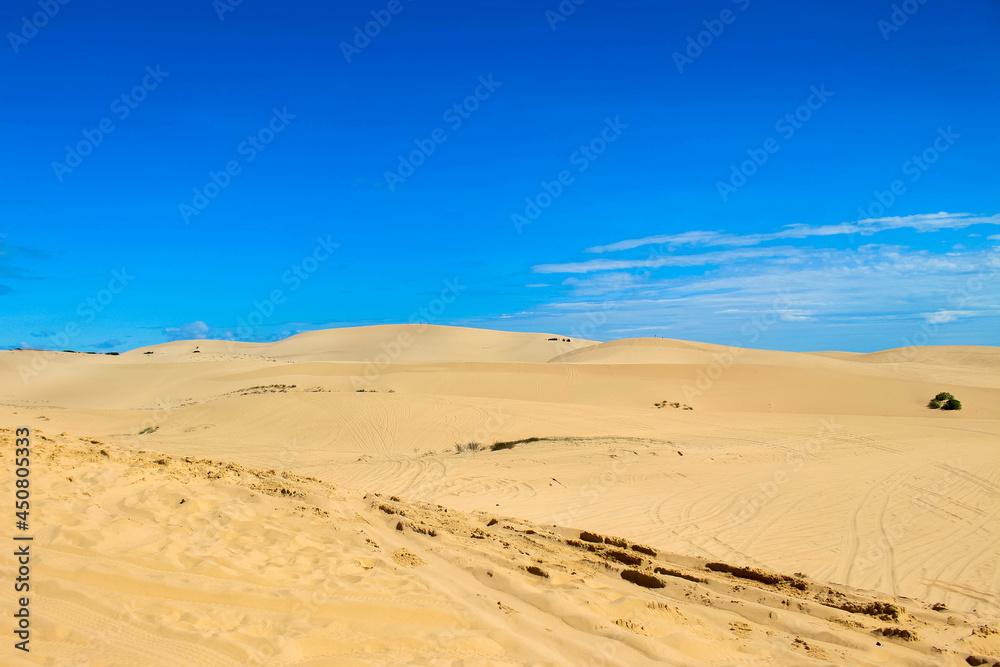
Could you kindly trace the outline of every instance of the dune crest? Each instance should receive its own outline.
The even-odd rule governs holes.
[[[1000,613],[1000,384],[1000,349],[979,347],[912,348],[867,354],[775,352],[651,338],[600,343],[556,334],[500,332],[416,324],[310,332],[278,342],[178,341],[113,355],[0,351],[0,423],[47,433],[36,468],[39,511],[47,523],[36,544],[47,551],[38,575],[51,583],[38,616],[51,618],[52,651],[102,651],[86,639],[93,627],[119,619],[104,648],[122,643],[132,663],[155,664],[164,655],[217,664],[307,664],[336,655],[338,663],[465,660],[473,664],[584,664],[596,655],[611,664],[732,664],[741,660],[795,664],[963,664],[965,655],[997,655],[995,620]],[[962,411],[929,410],[928,400],[943,390],[962,400]],[[604,646],[609,654],[583,653],[588,646]]]

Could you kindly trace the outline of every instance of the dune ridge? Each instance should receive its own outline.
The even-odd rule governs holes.
[[[100,609],[95,624],[133,608],[143,625],[131,618],[103,647],[128,643],[132,665],[158,646],[184,664],[268,663],[263,646],[286,664],[365,663],[369,654],[388,662],[465,659],[472,664],[587,664],[580,647],[596,641],[619,647],[607,664],[700,664],[766,661],[769,650],[785,664],[962,664],[962,655],[997,655],[992,639],[963,624],[965,640],[920,615],[936,604],[958,619],[994,628],[1000,609],[1000,385],[1000,348],[920,347],[865,354],[774,352],[654,338],[600,342],[542,333],[513,333],[423,325],[394,325],[312,332],[272,343],[177,341],[112,355],[0,351],[0,423],[54,435],[39,470],[48,520],[42,542],[59,545],[49,614],[64,624]],[[766,572],[789,601],[803,593],[781,576],[807,582],[811,596],[825,586],[846,596],[917,610],[898,630],[913,629],[919,641],[874,638],[870,622],[833,640],[804,632],[833,620],[798,608],[788,628],[758,614],[748,620],[650,615],[651,591],[675,595],[674,585],[748,586],[739,573]],[[497,570],[514,589],[489,604],[521,611],[470,620],[443,609],[476,608],[485,592],[476,563],[512,556],[518,565]],[[362,584],[348,606],[326,607],[313,629],[296,601],[333,584],[343,593],[370,573],[399,599]],[[730,632],[729,622],[751,625],[751,640],[700,654]],[[964,402],[961,412],[927,410],[927,400],[947,390]],[[49,628],[71,648],[99,652],[67,624]],[[294,647],[273,649],[275,627],[296,628]],[[149,586],[165,592],[143,613],[134,596]],[[519,528],[519,541],[496,542],[507,528],[479,524],[492,518]],[[266,489],[282,480],[310,498],[271,496]],[[510,625],[530,616],[521,600],[530,600],[540,631]],[[623,547],[580,540],[583,532],[622,539]],[[432,629],[418,623],[427,599],[437,605]],[[637,600],[634,615],[608,611],[617,599]],[[418,579],[392,569],[421,562]],[[120,598],[106,607],[94,603],[107,589]],[[452,544],[445,555],[426,548],[427,540]],[[388,622],[395,644],[374,631],[379,622]],[[193,646],[212,645],[211,658],[196,658]],[[614,558],[612,550],[640,560],[635,567]],[[191,569],[180,592],[169,579]],[[422,525],[450,538],[440,540],[417,529]],[[273,573],[271,588],[265,586],[257,571]],[[509,449],[490,451],[497,441],[515,442]],[[289,566],[281,577],[268,562]],[[593,603],[594,589],[611,596]],[[367,620],[345,625],[342,616]]]

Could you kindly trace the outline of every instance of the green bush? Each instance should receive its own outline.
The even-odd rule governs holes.
[[[512,449],[516,446],[516,442],[509,441],[507,442],[496,442],[490,447],[491,451],[496,451],[501,450]]]
[[[962,403],[950,393],[946,392],[941,392],[928,402],[927,407],[931,409],[954,410],[962,410]]]

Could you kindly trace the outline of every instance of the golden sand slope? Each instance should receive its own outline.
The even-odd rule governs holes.
[[[25,351],[0,352],[0,423],[82,434],[123,447],[161,452],[171,457],[225,460],[244,467],[295,471],[362,494],[376,492],[468,512],[498,512],[539,524],[582,528],[654,545],[667,552],[782,572],[944,605],[959,612],[1000,613],[1000,349],[984,347],[925,347],[866,354],[769,352],[660,339],[639,339],[598,343],[545,334],[522,334],[427,326],[388,326],[314,332],[269,344],[181,341],[113,356]],[[960,413],[927,410],[926,401],[940,390],[955,393],[966,406]],[[512,450],[455,452],[455,444],[523,439]]]
[[[966,655],[1000,654],[998,616],[931,609],[927,603],[823,584],[804,577],[673,555],[627,539],[532,523],[489,512],[468,513],[382,495],[352,491],[306,477],[197,458],[180,458],[64,435],[50,438],[37,431],[34,440],[35,533],[32,652],[26,659],[5,649],[4,664],[97,665],[328,665],[410,664],[697,665],[770,664],[795,665],[965,665]],[[0,430],[0,455],[6,480],[11,476],[12,429]],[[5,551],[0,562],[4,577],[12,576],[13,558]],[[10,618],[10,596],[1,596],[0,613]]]

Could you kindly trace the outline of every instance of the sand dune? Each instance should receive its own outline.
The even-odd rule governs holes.
[[[230,341],[181,341],[133,350],[130,354],[143,354],[151,351],[158,355],[184,356],[196,348],[207,354],[243,354],[289,361],[350,361],[379,364],[381,357],[395,363],[458,361],[480,361],[497,362],[512,361],[537,363],[547,361],[557,355],[596,343],[586,340],[575,340],[553,334],[518,333],[428,325],[378,325],[306,332],[272,343],[246,343]]]
[[[51,439],[36,432],[35,455],[45,461],[36,479],[44,518],[38,528],[35,576],[42,583],[35,597],[35,652],[55,664],[394,664],[407,663],[633,665],[827,664],[880,665],[965,664],[965,656],[1000,653],[996,616],[961,612],[784,574],[672,554],[617,536],[534,524],[495,512],[462,513],[435,505],[335,487],[316,479],[203,459],[171,457],[62,435]],[[9,468],[12,430],[3,430],[3,463]],[[5,553],[0,564],[6,575],[13,570],[12,558]],[[5,664],[30,664],[17,658]]]
[[[470,664],[585,664],[606,647],[607,664],[964,664],[966,654],[1000,655],[996,635],[971,633],[1000,616],[1000,348],[928,347],[865,354],[772,352],[660,339],[636,339],[601,343],[556,336],[402,324],[315,332],[272,343],[182,341],[110,355],[0,351],[0,423],[41,428],[53,438],[37,481],[47,524],[37,543],[52,552],[39,576],[52,582],[45,603],[52,655],[101,655],[87,629],[120,618],[102,646],[127,646],[121,664],[154,664],[165,655],[179,657],[170,664],[327,664],[466,661]],[[707,584],[661,575],[666,587],[652,591],[624,580],[605,552],[567,543],[583,530],[617,536],[657,551],[637,569],[669,568],[709,579]],[[846,596],[904,606],[907,613],[891,623],[835,610],[814,600],[828,587]],[[705,570],[706,561],[803,576],[808,590],[764,586]],[[438,537],[398,530],[379,504],[395,507],[438,531]],[[951,391],[964,402],[961,412],[928,411],[926,401],[939,391]],[[875,625],[911,630],[919,640],[874,638]],[[288,499],[268,494],[280,477],[305,494]],[[488,451],[490,443],[523,439],[509,450]],[[526,572],[534,562],[549,578]],[[479,442],[480,452],[454,447]]]

